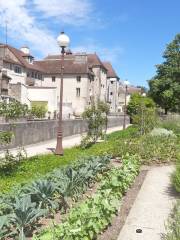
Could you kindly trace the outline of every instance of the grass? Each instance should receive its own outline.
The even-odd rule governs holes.
[[[103,155],[107,153],[113,155],[114,150],[114,146],[113,141],[115,134],[118,139],[122,139],[129,138],[136,130],[132,127],[131,127],[123,131],[118,131],[117,133],[113,133],[108,135],[108,140],[105,142],[98,143],[94,145],[87,149],[83,150],[78,147],[69,148],[64,150],[64,156],[59,157],[52,154],[40,155],[28,158],[27,160],[15,165],[12,171],[8,172],[0,171],[0,192],[4,193],[11,192],[12,188],[18,185],[22,185],[26,183],[36,179],[50,172],[56,168],[62,167],[66,165],[71,164],[78,159],[84,156],[99,155]]]
[[[75,161],[84,156],[100,156],[105,154],[109,154],[113,157],[120,157],[124,156],[128,153],[132,155],[137,154],[139,155],[143,164],[150,164],[154,162],[158,163],[174,161],[178,158],[180,158],[180,155],[178,150],[180,145],[180,137],[176,138],[164,137],[162,136],[158,137],[154,137],[149,135],[141,136],[138,135],[137,128],[131,126],[125,130],[112,133],[107,136],[107,141],[95,144],[88,148],[83,150],[79,147],[75,147],[68,149],[64,149],[64,156],[59,157],[52,154],[36,156],[29,158],[25,161],[18,164],[14,165],[12,172],[7,172],[0,171],[0,193],[6,193],[11,192],[12,189],[20,184],[21,185],[41,177],[55,169],[71,164]],[[175,133],[179,133],[179,128],[173,123],[171,128],[174,128]],[[170,125],[167,126],[170,128]]]

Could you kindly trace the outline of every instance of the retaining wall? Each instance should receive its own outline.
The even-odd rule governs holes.
[[[17,122],[12,124],[6,123],[4,123],[0,124],[0,131],[13,131],[14,135],[14,137],[11,144],[10,145],[9,143],[8,148],[13,148],[19,146],[23,146],[44,141],[50,140],[56,138],[57,134],[57,124],[58,124],[57,120],[45,120],[41,121],[35,121]],[[70,135],[80,134],[86,131],[87,131],[87,125],[86,121],[80,119],[78,120],[64,120],[63,123],[63,136],[72,136]],[[120,117],[109,117],[108,120],[108,127],[122,126],[123,124],[123,116],[118,116]],[[7,145],[5,148],[4,146],[0,146],[0,150],[1,149],[7,148]],[[127,123],[129,123],[129,119],[127,116]]]

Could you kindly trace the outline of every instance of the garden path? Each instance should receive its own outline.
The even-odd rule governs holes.
[[[123,227],[117,240],[160,240],[162,235],[165,231],[164,223],[167,219],[170,212],[175,201],[176,197],[172,190],[170,180],[170,176],[173,171],[174,167],[172,166],[162,166],[158,167],[152,167],[149,171],[135,201]],[[136,233],[136,229],[142,229],[142,233]]]
[[[52,153],[56,146],[56,139],[51,140],[37,143],[25,146],[24,147],[25,151],[26,150],[28,157],[40,154]],[[79,135],[74,135],[66,137],[63,138],[63,147],[65,148],[69,148],[80,144],[81,140],[81,134],[77,134]],[[111,133],[120,130],[122,130],[123,127],[122,126],[118,126],[116,127],[108,128],[107,131],[107,133]],[[17,148],[15,149],[11,149],[10,151],[12,154],[16,154],[18,150]],[[4,152],[2,150],[0,153],[0,157],[2,157],[4,156]]]

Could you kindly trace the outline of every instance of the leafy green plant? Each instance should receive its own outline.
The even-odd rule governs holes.
[[[166,233],[162,235],[162,240],[179,240],[180,232],[180,201],[179,199],[173,208],[172,212],[171,213],[165,226],[166,228]]]
[[[9,217],[9,221],[16,226],[16,228],[18,232],[19,238],[20,240],[24,240],[26,236],[26,233],[28,233],[28,229],[32,227],[32,225],[37,219],[39,217],[45,214],[45,211],[38,208],[36,208],[36,204],[31,202],[30,196],[24,196],[24,197],[20,199],[16,198],[15,202],[12,206],[13,208],[13,212]]]
[[[86,109],[82,115],[83,119],[87,120],[88,126],[87,136],[83,137],[81,145],[83,149],[84,148],[88,147],[92,144],[96,143],[98,139],[102,137],[104,135],[103,133],[103,129],[105,126],[105,131],[106,133],[107,125],[107,115],[109,111],[109,107],[106,103],[99,101],[96,103],[92,103],[92,105]]]
[[[43,104],[33,103],[32,107],[30,111],[31,114],[35,117],[40,118],[44,118],[47,112],[47,108],[46,105]]]
[[[2,145],[6,145],[10,143],[11,142],[14,135],[12,131],[2,131],[4,132],[0,132],[0,144]]]
[[[8,103],[4,102],[0,102],[0,115],[5,117],[7,122],[10,119],[17,119],[17,118],[26,116],[28,112],[28,106],[25,104],[21,104],[21,103],[17,101],[15,101]]]
[[[139,171],[139,160],[137,156],[130,156],[128,155],[123,159],[122,168],[113,168],[105,174],[104,180],[93,197],[91,197],[74,208],[71,209],[67,217],[62,224],[58,225],[53,228],[45,230],[38,236],[34,237],[33,239],[43,240],[58,239],[68,240],[81,239],[96,239],[97,235],[106,228],[111,221],[118,208],[118,203],[123,194],[134,180]]]
[[[31,197],[32,201],[37,203],[39,207],[45,209],[45,208],[56,209],[58,208],[58,202],[56,202],[54,198],[56,191],[56,185],[52,182],[44,179],[42,180],[37,180],[35,181],[24,189],[23,190],[24,193],[31,195]]]

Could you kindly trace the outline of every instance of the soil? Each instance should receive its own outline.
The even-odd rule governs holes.
[[[135,200],[142,185],[147,174],[148,170],[149,169],[142,169],[140,173],[136,178],[135,181],[132,186],[127,192],[120,203],[118,214],[113,219],[110,226],[96,239],[100,240],[116,240],[122,228],[131,209]]]

